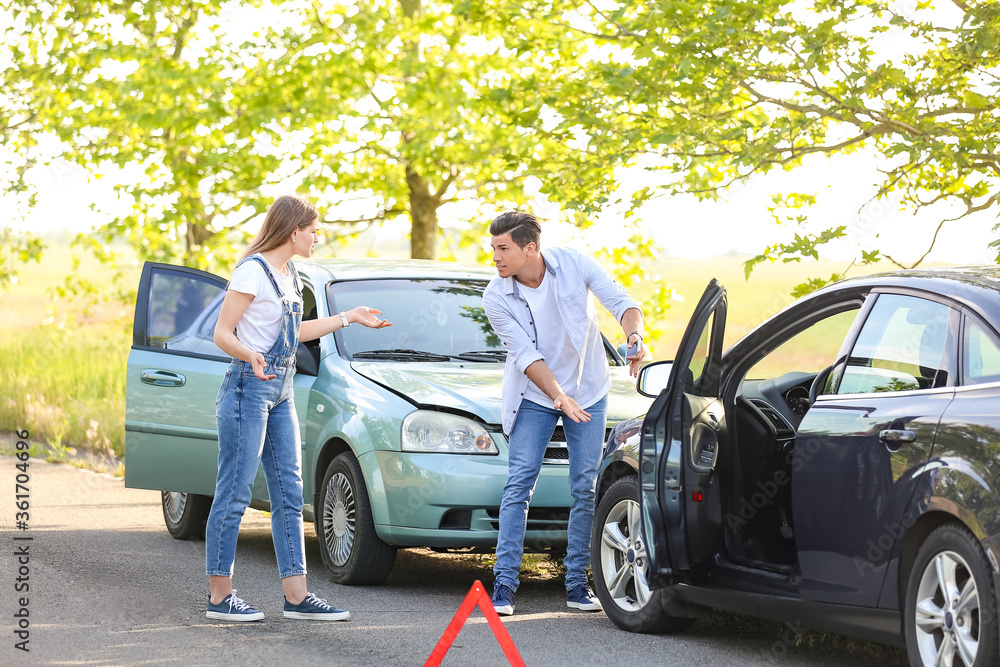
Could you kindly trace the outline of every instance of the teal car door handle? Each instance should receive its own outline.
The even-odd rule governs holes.
[[[141,373],[140,378],[143,383],[158,386],[183,386],[187,379],[181,374],[169,371],[149,369],[144,369]]]

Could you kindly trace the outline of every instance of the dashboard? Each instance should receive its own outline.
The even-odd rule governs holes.
[[[809,389],[817,373],[791,372],[775,378],[760,380],[743,380],[738,396],[738,402],[748,407],[758,421],[765,425],[778,442],[778,450],[790,450],[798,427],[809,408]]]

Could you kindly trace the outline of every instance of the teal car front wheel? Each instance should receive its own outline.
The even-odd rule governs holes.
[[[319,510],[316,514],[316,526],[322,558],[335,582],[347,585],[368,585],[381,583],[388,575],[394,562],[396,549],[382,541],[375,532],[369,497],[359,463],[351,454],[346,452],[335,457],[327,469],[320,492]]]

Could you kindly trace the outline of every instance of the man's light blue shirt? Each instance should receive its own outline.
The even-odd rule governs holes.
[[[604,388],[596,396],[601,397],[610,389],[610,373],[603,345],[593,345],[600,336],[592,294],[620,321],[627,309],[641,307],[594,259],[574,249],[555,247],[541,250],[548,279],[554,279],[559,313],[574,347],[583,359],[580,386]],[[528,303],[521,295],[514,277],[502,278],[498,276],[489,283],[483,294],[484,309],[492,327],[503,343],[507,351],[502,391],[502,428],[505,435],[511,432],[525,389],[530,381],[525,373],[529,365],[545,358],[538,350],[538,335]]]

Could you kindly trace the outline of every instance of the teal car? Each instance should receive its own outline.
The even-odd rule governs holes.
[[[501,494],[507,471],[507,442],[501,431],[500,396],[505,350],[486,319],[481,296],[494,271],[449,263],[413,260],[326,260],[295,263],[303,282],[305,319],[324,317],[361,304],[379,308],[395,326],[375,331],[361,327],[345,328],[298,347],[295,398],[300,430],[306,519],[314,521],[322,557],[334,580],[344,584],[379,584],[391,570],[397,547],[456,548],[495,547]],[[214,403],[230,358],[214,345],[213,332],[227,284],[222,277],[184,267],[146,262],[140,278],[127,376],[125,482],[128,487],[161,490],[166,529],[177,539],[202,538],[216,480],[218,448]],[[557,427],[532,499],[525,544],[532,550],[565,545],[570,502],[566,443]],[[605,340],[613,385],[609,398],[609,426],[645,412],[651,401],[637,394],[621,355]],[[263,471],[258,469],[251,506],[265,511],[269,506]]]

